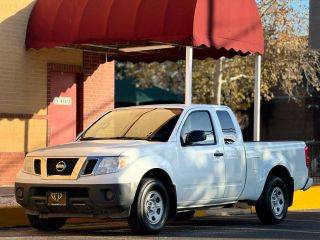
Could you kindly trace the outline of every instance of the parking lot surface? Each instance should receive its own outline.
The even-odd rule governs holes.
[[[287,220],[283,224],[272,226],[262,225],[255,215],[232,216],[220,217],[211,217],[195,218],[191,221],[176,223],[170,223],[158,236],[137,236],[132,234],[125,222],[115,221],[111,222],[105,221],[101,221],[86,223],[69,223],[62,229],[56,232],[44,233],[39,232],[29,227],[13,228],[0,228],[0,239],[17,239],[21,238],[26,239],[94,239],[298,239],[302,240],[311,239],[320,239],[320,212],[297,212],[295,213],[289,213]]]

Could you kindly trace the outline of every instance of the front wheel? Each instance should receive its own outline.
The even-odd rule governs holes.
[[[289,195],[287,186],[281,178],[273,176],[270,176],[267,180],[264,190],[261,196],[256,205],[256,211],[260,221],[266,224],[278,224],[282,222],[285,218],[288,210]]]
[[[156,179],[148,178],[143,179],[139,189],[135,200],[132,206],[130,215],[128,219],[128,223],[133,232],[137,234],[155,234],[160,232],[165,225],[168,218],[169,212],[169,199],[167,191],[162,182]]]
[[[64,226],[65,222],[66,224],[66,219],[64,218],[53,218],[43,219],[38,217],[40,216],[32,215],[27,215],[29,221],[32,227],[38,230],[43,231],[52,231],[57,230]]]

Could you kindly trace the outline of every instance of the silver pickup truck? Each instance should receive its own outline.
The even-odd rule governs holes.
[[[17,202],[23,206],[33,227],[42,230],[54,230],[62,227],[68,217],[120,218],[127,219],[132,230],[137,233],[157,233],[162,229],[169,218],[191,218],[196,209],[231,206],[240,201],[256,206],[257,215],[264,224],[277,224],[285,219],[288,207],[292,204],[294,191],[300,189],[307,190],[312,184],[312,179],[308,178],[308,169],[306,163],[308,150],[304,142],[258,142],[244,143],[240,127],[233,112],[226,106],[196,105],[156,105],[139,107],[116,109],[104,115],[81,134],[76,142],[35,151],[28,154],[22,171],[18,174],[15,186]]]

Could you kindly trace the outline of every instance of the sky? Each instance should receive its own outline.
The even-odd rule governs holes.
[[[306,6],[304,7],[309,8],[309,0],[300,0],[301,4],[303,4],[303,6]],[[293,6],[297,8],[300,7],[300,5],[299,7],[297,3],[293,3]]]
[[[309,0],[300,0],[300,1],[304,6],[309,7]],[[292,4],[297,6],[297,3],[294,3]]]
[[[311,0],[299,0],[294,3],[292,3],[293,7],[297,9],[301,8],[301,10],[306,11],[307,11],[307,15],[309,16],[309,1]],[[302,30],[300,34],[303,35],[307,35],[308,33],[308,26],[303,30]],[[300,3],[297,3],[298,2]]]

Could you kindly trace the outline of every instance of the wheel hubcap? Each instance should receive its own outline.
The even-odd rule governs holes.
[[[275,187],[272,192],[271,197],[271,204],[273,212],[276,217],[281,217],[281,216],[283,213],[285,207],[284,194],[281,188],[277,187]]]
[[[152,191],[147,195],[145,205],[145,211],[148,221],[152,224],[158,224],[162,218],[164,211],[164,207],[163,200],[160,194],[156,191]]]

